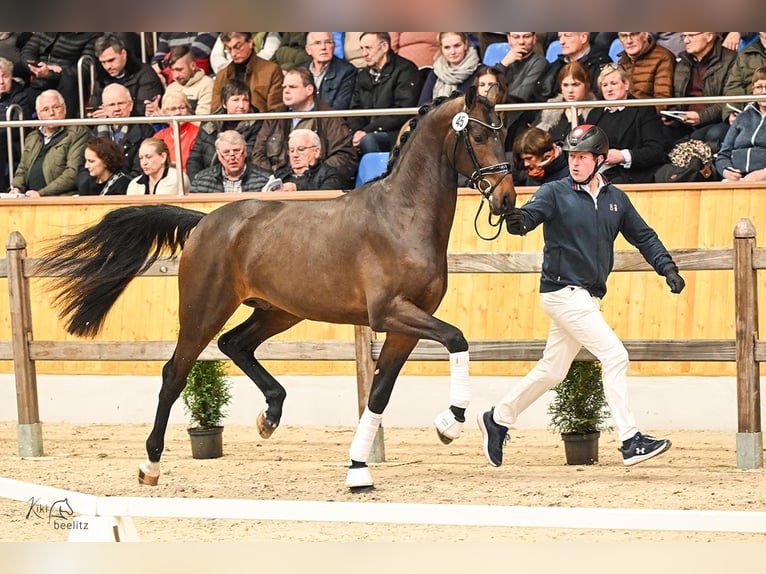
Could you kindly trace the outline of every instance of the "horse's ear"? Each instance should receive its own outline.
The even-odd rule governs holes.
[[[500,94],[500,89],[499,84],[493,83],[490,87],[485,97],[490,101],[493,106],[497,104],[497,101]]]
[[[477,96],[477,89],[475,85],[470,85],[465,95],[465,105],[466,109],[471,109],[476,102]]]

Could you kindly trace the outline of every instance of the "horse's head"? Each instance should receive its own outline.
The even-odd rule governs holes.
[[[457,134],[454,151],[454,164],[457,171],[469,178],[471,186],[476,188],[488,201],[494,214],[498,215],[510,212],[515,206],[516,194],[510,171],[510,164],[505,157],[504,143],[507,131],[495,108],[499,90],[497,86],[493,86],[485,97],[478,96],[475,86],[471,86],[465,96],[463,109],[453,117],[452,126]]]

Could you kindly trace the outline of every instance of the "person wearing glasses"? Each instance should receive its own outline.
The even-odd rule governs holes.
[[[211,114],[211,104],[214,79],[205,74],[204,70],[198,67],[194,53],[188,45],[183,45],[172,48],[168,57],[165,71],[169,71],[171,81],[165,90],[165,95],[175,93],[183,93],[186,97],[191,114]],[[161,115],[160,101],[146,101],[146,116],[152,116]]]
[[[630,92],[633,97],[640,99],[663,98],[673,98],[673,76],[675,64],[675,56],[671,51],[657,44],[655,38],[648,32],[618,32],[618,38],[622,44],[624,49],[619,55],[619,63],[626,72],[630,85]],[[666,106],[658,106],[657,110],[665,109]]]
[[[320,100],[334,109],[343,110],[350,108],[357,72],[357,68],[350,63],[334,55],[335,42],[331,32],[308,32],[305,48],[311,59],[305,66],[310,70],[316,89],[316,97]]]
[[[191,105],[186,95],[181,91],[167,91],[162,99],[162,107],[159,114],[170,116],[191,116]],[[200,127],[198,123],[190,121],[181,121],[179,125],[179,131],[181,158],[182,170],[187,171],[187,161],[198,134]],[[155,136],[165,142],[168,147],[171,160],[176,161],[175,143],[172,126],[168,126],[156,132]]]
[[[236,79],[245,83],[250,89],[249,101],[259,112],[271,112],[278,108],[281,102],[282,69],[275,63],[264,59],[258,56],[254,48],[252,33],[248,32],[222,32],[220,38],[226,52],[231,58],[230,63],[216,73],[214,82],[211,109],[215,110],[223,105],[223,87],[229,80]]]
[[[722,143],[715,160],[715,166],[720,175],[727,181],[761,181],[766,180],[766,101],[749,102],[733,121]],[[762,66],[753,72],[751,93],[760,96],[766,95],[766,66]]]
[[[146,101],[159,100],[164,91],[164,85],[151,66],[138,60],[130,55],[124,41],[118,35],[109,33],[101,36],[95,40],[95,53],[100,65],[96,65],[96,77],[89,103],[95,109],[86,115],[93,118],[100,118],[109,117],[106,111],[99,106],[103,103],[103,92],[107,86],[116,83],[127,88],[133,103],[133,108],[137,116],[146,116]]]
[[[729,73],[736,59],[736,52],[724,47],[720,36],[714,32],[682,32],[685,50],[678,55],[674,71],[673,92],[675,97],[721,96],[727,81]],[[669,110],[682,111],[683,115],[678,119],[662,116],[666,146],[670,147],[682,139],[689,138],[703,141],[709,144],[713,151],[717,150],[728,128],[728,124],[722,121],[724,104],[719,103],[669,106]]]
[[[190,193],[221,193],[260,192],[269,179],[270,172],[248,162],[247,143],[241,133],[235,130],[225,130],[218,134],[215,141],[215,147],[217,158],[217,163],[197,173],[191,182]]]
[[[71,195],[77,193],[76,178],[82,161],[85,144],[90,138],[90,133],[86,127],[79,125],[53,125],[43,125],[33,130],[26,136],[19,163],[11,183],[11,192],[35,198],[45,196]],[[45,90],[36,99],[35,104],[38,120],[64,120],[66,116],[66,103],[61,93],[56,90]]]
[[[263,168],[275,172],[290,164],[288,139],[290,132],[297,128],[307,128],[316,132],[321,142],[321,158],[324,163],[337,169],[346,182],[343,187],[352,188],[358,165],[358,158],[356,150],[352,145],[350,129],[345,118],[339,117],[305,118],[296,117],[294,118],[265,120],[256,137],[251,161]],[[305,112],[331,110],[330,106],[315,97],[316,91],[312,74],[308,68],[297,68],[284,73],[282,96],[283,106],[276,111]]]
[[[584,66],[590,75],[590,86],[597,86],[597,79],[601,66],[611,61],[607,52],[590,44],[590,36],[588,32],[559,32],[558,36],[561,46],[561,54],[551,63],[546,72],[537,83],[536,92],[539,101],[544,101],[555,96],[560,93],[559,73],[566,64],[578,62]]]
[[[283,182],[282,191],[298,191],[328,189],[332,190],[343,189],[348,189],[347,181],[342,177],[336,169],[325,162],[321,161],[322,147],[320,138],[312,129],[297,128],[290,133],[288,142],[289,150],[289,165],[279,170],[274,175]]]
[[[421,90],[421,77],[417,66],[412,62],[394,53],[391,48],[391,40],[388,32],[363,32],[360,43],[366,66],[358,71],[350,109],[402,108],[416,107]],[[409,118],[404,115],[374,115],[370,116],[352,116],[347,120],[352,130],[352,142],[361,154],[373,152],[387,152],[391,150],[398,136],[399,131]]]
[[[496,66],[502,71],[505,76],[509,94],[517,97],[526,102],[535,101],[537,96],[536,87],[537,82],[544,76],[549,66],[548,60],[535,50],[537,35],[533,32],[507,32],[507,39],[510,49]]]

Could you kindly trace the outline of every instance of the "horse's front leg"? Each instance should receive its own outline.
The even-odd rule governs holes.
[[[352,491],[368,490],[373,487],[373,480],[367,464],[375,437],[382,421],[382,414],[389,402],[398,374],[417,343],[417,339],[392,333],[388,333],[377,362],[367,406],[361,417],[349,451],[351,463],[347,473],[346,484]]]

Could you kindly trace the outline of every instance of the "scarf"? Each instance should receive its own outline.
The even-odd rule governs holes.
[[[454,91],[458,90],[458,86],[473,74],[480,64],[479,57],[474,47],[470,47],[462,61],[458,65],[453,67],[449,65],[443,55],[440,54],[435,61],[433,70],[437,78],[433,90],[433,98],[441,96],[448,96]]]

